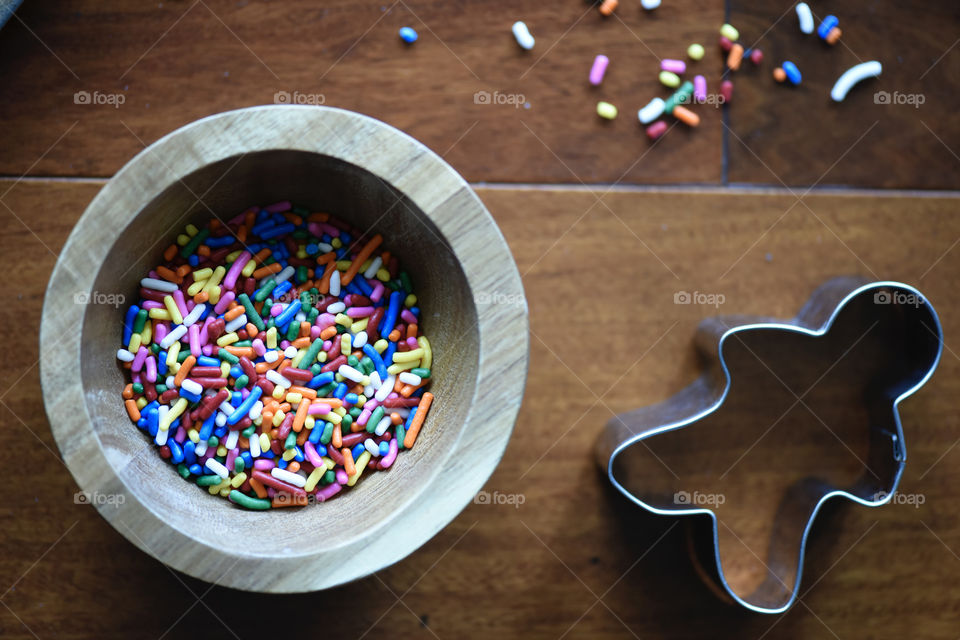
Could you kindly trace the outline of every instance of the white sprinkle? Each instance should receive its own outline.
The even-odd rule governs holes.
[[[233,413],[234,408],[228,400],[224,400],[219,406],[219,410],[225,414],[225,415],[229,415]]]
[[[178,341],[186,334],[188,327],[182,324],[177,326],[166,335],[161,342],[160,345],[162,349],[167,349],[174,343]]]
[[[530,50],[534,47],[535,41],[526,24],[521,21],[517,21],[512,26],[512,32],[519,46],[526,50]]]
[[[181,388],[189,393],[194,395],[198,395],[202,394],[203,390],[202,385],[188,378],[189,379],[184,379],[181,385]]]
[[[246,314],[241,314],[241,315],[229,322],[225,326],[225,332],[230,333],[236,331],[245,326],[247,322],[247,318]]]
[[[374,433],[378,436],[382,436],[386,432],[387,428],[391,425],[392,421],[389,415],[382,418],[376,425]]]
[[[235,448],[239,440],[240,432],[239,430],[230,430],[226,439],[225,446],[227,450],[231,450]]]
[[[370,386],[375,390],[379,389],[382,386],[383,382],[380,377],[378,372],[374,371],[369,377],[370,382]],[[372,397],[372,394],[367,394],[368,397]]]
[[[255,458],[261,456],[261,451],[259,437],[251,437],[249,440],[249,448],[251,456]]]
[[[227,418],[227,414],[222,412],[218,412],[215,419],[215,425],[218,427],[222,427],[226,425]],[[231,412],[232,414],[232,407]]]
[[[294,275],[295,271],[294,266],[287,266],[274,277],[275,283],[278,284],[284,282]]]
[[[136,356],[129,351],[125,349],[119,349],[117,353],[117,358],[123,362],[132,362]]]
[[[140,281],[143,288],[150,289],[161,292],[170,293],[177,291],[179,287],[174,283],[168,282],[163,280],[151,278],[144,278]]]
[[[169,436],[170,430],[168,429],[160,429],[157,433],[155,440],[155,442],[158,446],[162,446],[166,444]]]
[[[205,465],[207,469],[220,476],[221,478],[226,479],[229,475],[228,469],[221,463],[211,457],[206,460]]]
[[[183,318],[183,325],[188,327],[194,324],[200,317],[206,309],[206,303],[201,303],[194,306],[192,310]]]
[[[796,12],[798,17],[800,30],[806,34],[812,33],[814,29],[814,19],[810,7],[804,2],[799,2],[796,7]]]
[[[196,445],[195,449],[195,453],[198,457],[202,457],[205,454],[208,447],[208,442],[205,440],[200,440]]]
[[[374,457],[379,457],[380,453],[379,450],[379,446],[372,438],[367,438],[364,442],[364,448]]]
[[[341,291],[341,280],[340,275],[340,271],[335,269],[332,274],[330,279],[329,288],[329,293],[335,296],[339,296]]]
[[[641,0],[641,4],[644,9],[648,10],[652,10],[657,8],[661,5],[661,0]]]
[[[368,268],[364,273],[364,277],[369,278],[374,278],[382,265],[382,256],[376,256]]]
[[[306,483],[306,478],[298,474],[292,473],[283,469],[275,467],[271,469],[271,475],[279,480],[298,487],[304,487]]]
[[[345,310],[346,306],[344,302],[337,302],[328,306],[325,313],[333,314],[337,314]]]
[[[374,398],[379,402],[383,402],[392,391],[394,387],[396,378],[393,375],[389,375],[387,379],[378,390]]]
[[[280,386],[284,388],[288,388],[292,385],[292,381],[286,378],[276,371],[271,369],[266,371],[266,375],[267,379],[275,384]]]
[[[176,386],[175,383],[175,376],[171,375],[168,375],[166,379],[164,384],[166,385],[169,390],[169,388],[173,388]]]
[[[339,367],[338,373],[345,378],[354,382],[363,382],[364,374],[358,370],[348,365],[344,364]]]
[[[367,344],[368,336],[365,331],[360,331],[353,337],[352,344],[353,349],[360,349]]]
[[[263,358],[267,363],[271,363],[275,362],[279,357],[279,353],[275,350],[269,350],[264,353]]]
[[[317,246],[320,253],[330,253],[333,249],[332,245],[326,243],[318,242]]]
[[[261,416],[264,405],[262,401],[258,400],[253,406],[250,411],[249,416],[251,420],[255,420]]]
[[[404,371],[399,374],[398,378],[402,383],[415,386],[421,384],[422,380],[421,377],[408,371]]]
[[[297,355],[298,351],[297,347],[289,346],[284,351],[284,356],[291,359]]]

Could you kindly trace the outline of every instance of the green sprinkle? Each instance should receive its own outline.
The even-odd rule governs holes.
[[[188,243],[181,249],[180,253],[183,258],[187,258],[194,253],[200,244],[206,240],[210,233],[209,229],[205,228],[192,237]]]
[[[271,507],[271,501],[267,499],[254,498],[246,495],[238,490],[231,490],[228,496],[228,499],[238,505],[247,509],[254,510],[269,510]]]
[[[254,300],[258,302],[263,302],[270,294],[277,285],[275,280],[272,276],[267,279],[255,293]]]
[[[234,472],[238,474],[243,472],[245,468],[245,464],[243,460],[239,455],[235,459],[234,468]]]
[[[256,425],[252,425],[241,432],[242,436],[249,439],[256,433]]]
[[[331,469],[326,471],[322,479],[323,484],[330,484],[336,480],[336,473]]]
[[[132,389],[135,394],[138,394],[143,393],[144,389],[143,385],[140,383],[135,383],[132,385]]]
[[[166,385],[164,384],[159,383],[155,385],[155,389],[158,395],[164,393],[167,389]]]
[[[219,439],[215,436],[211,436],[208,440],[208,447],[217,448],[219,445]]]
[[[373,433],[377,425],[384,416],[384,410],[382,406],[378,406],[372,413],[366,425],[367,431]]]
[[[249,382],[249,377],[245,374],[243,374],[237,378],[234,386],[235,390],[239,391],[246,387]]]
[[[408,274],[404,271],[401,271],[399,275],[401,285],[404,291],[408,294],[412,292],[412,284]]]
[[[197,485],[203,487],[207,487],[219,484],[222,482],[222,478],[219,475],[213,474],[209,475],[203,475],[198,477],[197,481]]]
[[[342,416],[341,425],[341,429],[344,431],[349,431],[356,416],[352,416],[349,414]]]
[[[396,427],[395,432],[395,436],[398,442],[398,450],[403,450],[404,449],[405,427],[402,423]]]
[[[261,317],[254,307],[249,297],[246,293],[238,295],[237,299],[244,308],[247,316],[248,321],[252,323],[260,331],[265,330],[265,326]]]
[[[326,446],[331,441],[334,425],[330,422],[325,422],[324,428],[320,438],[320,443]]]
[[[133,326],[133,333],[138,333],[142,332],[148,317],[148,311],[145,309],[141,309],[137,314]]]
[[[359,365],[359,360],[355,357],[357,356],[350,354],[347,359],[347,364],[353,368],[357,368]]]
[[[218,357],[223,361],[225,361],[232,365],[239,363],[239,358],[223,348],[218,349]]]
[[[324,342],[321,338],[317,338],[310,346],[299,363],[299,368],[304,369],[311,369],[312,373],[312,366],[315,362],[316,358],[319,354],[322,348]]]
[[[423,379],[427,379],[430,378],[431,373],[430,369],[419,367],[410,370],[410,374],[411,373],[418,376]]]
[[[296,442],[297,434],[291,430],[286,439],[284,445],[284,449],[288,450],[292,449],[296,446]]]
[[[189,478],[190,472],[188,468],[185,464],[182,463],[178,465],[177,469],[182,478],[185,479]]]
[[[300,322],[294,320],[290,322],[285,336],[288,341],[292,341],[296,339],[299,333],[300,327]]]

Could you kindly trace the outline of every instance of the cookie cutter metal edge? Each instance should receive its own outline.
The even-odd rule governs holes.
[[[901,401],[910,396],[926,383],[938,366],[943,350],[943,329],[935,309],[915,287],[896,281],[873,281],[856,277],[839,277],[825,282],[811,296],[794,318],[788,320],[749,316],[721,316],[705,319],[698,328],[698,338],[705,332],[713,339],[715,350],[711,352],[723,375],[722,390],[718,393],[717,380],[710,381],[710,370],[705,371],[696,381],[665,401],[614,417],[607,424],[596,444],[597,460],[612,485],[632,502],[654,514],[672,516],[709,515],[711,519],[714,568],[714,578],[733,601],[754,612],[776,614],[786,611],[795,603],[799,595],[808,536],[817,515],[824,503],[831,498],[842,497],[864,506],[875,507],[889,503],[899,485],[906,461],[906,447],[898,408]],[[788,598],[781,606],[762,606],[739,596],[731,588],[724,575],[719,552],[718,518],[711,509],[703,508],[677,509],[661,509],[648,504],[633,494],[617,480],[614,474],[614,461],[627,447],[655,435],[687,426],[716,411],[726,399],[731,383],[731,375],[723,355],[723,345],[727,338],[736,333],[756,329],[781,329],[818,337],[826,334],[843,308],[853,299],[869,290],[896,289],[917,297],[930,316],[936,340],[936,352],[920,380],[892,398],[891,409],[896,432],[889,434],[893,440],[895,470],[892,474],[889,488],[880,499],[868,500],[842,489],[834,488],[821,496],[806,519],[796,558],[796,575]],[[642,421],[659,425],[638,433],[631,430],[622,418],[629,415],[634,423]],[[690,406],[702,405],[701,410],[691,412]],[[699,572],[706,578],[702,569],[698,567]]]

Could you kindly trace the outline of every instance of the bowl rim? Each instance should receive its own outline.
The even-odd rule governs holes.
[[[473,189],[449,164],[421,143],[382,121],[352,111],[322,106],[272,105],[240,109],[208,116],[177,129],[144,148],[105,184],[75,225],[58,258],[46,289],[39,335],[41,385],[47,417],[64,462],[83,491],[123,495],[125,500],[95,505],[102,516],[129,541],[161,562],[196,578],[242,590],[287,593],[321,590],[360,578],[401,560],[431,539],[466,507],[497,467],[510,438],[523,395],[529,364],[529,331],[527,305],[519,273],[502,233]],[[96,434],[79,377],[82,333],[70,330],[82,326],[86,306],[71,303],[71,294],[90,294],[108,249],[149,203],[171,186],[204,166],[240,155],[280,150],[316,153],[363,168],[405,196],[425,214],[444,237],[463,270],[474,301],[479,339],[476,384],[464,426],[440,472],[433,474],[419,500],[412,501],[347,544],[306,554],[269,556],[235,553],[195,540],[165,521],[123,483]],[[478,290],[496,290],[513,304],[478,304]],[[484,404],[498,409],[481,414],[477,409],[480,388]],[[346,555],[352,561],[323,563]],[[424,500],[434,490],[441,499]],[[389,527],[389,545],[383,540]],[[41,356],[56,353],[55,360]]]

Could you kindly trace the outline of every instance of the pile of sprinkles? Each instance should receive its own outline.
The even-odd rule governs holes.
[[[401,450],[413,447],[434,398],[425,388],[431,379],[432,351],[429,340],[419,332],[420,313],[409,277],[375,234],[371,239],[325,213],[312,213],[284,201],[261,208],[253,207],[224,224],[215,218],[203,229],[190,225],[164,253],[164,261],[140,281],[139,302],[126,310],[119,359],[131,378],[121,393],[129,417],[154,440],[161,457],[175,466],[182,477],[245,508],[257,510],[327,501],[356,483],[365,470],[388,470]]]

